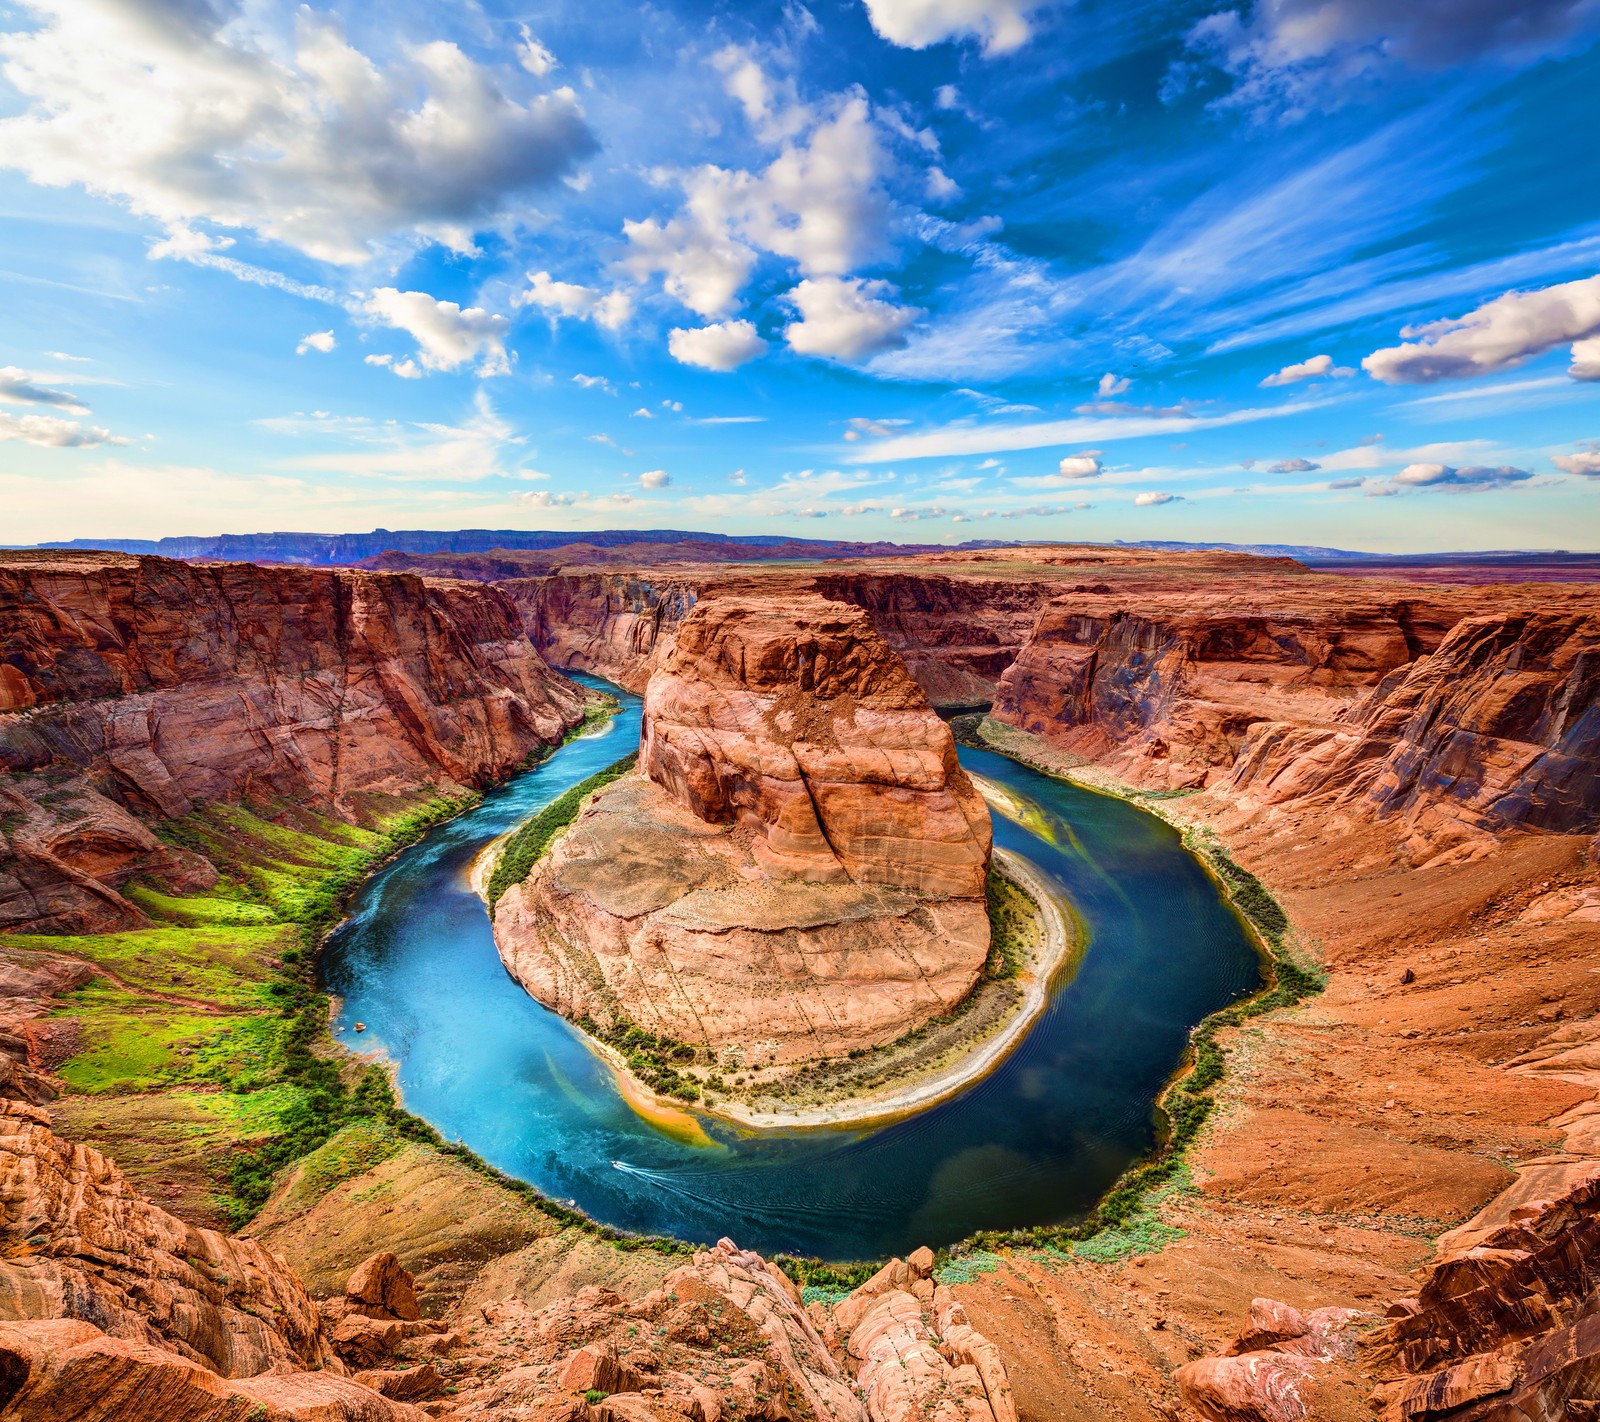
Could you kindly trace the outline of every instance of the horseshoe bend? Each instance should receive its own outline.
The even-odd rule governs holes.
[[[669,542],[627,552],[385,553],[367,568],[195,562],[98,552],[0,552],[0,1155],[0,1417],[687,1419],[1393,1418],[1578,1418],[1600,1393],[1600,1343],[1591,1337],[1599,1182],[1594,953],[1600,934],[1600,603],[1590,582],[1431,582],[1319,572],[1289,558],[1064,544],[742,563]]]

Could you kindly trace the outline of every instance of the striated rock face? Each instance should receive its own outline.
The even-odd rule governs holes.
[[[1230,770],[1252,726],[1266,720],[1326,723],[1336,718],[1353,696],[1412,659],[1427,631],[1405,605],[1306,606],[1305,598],[1285,594],[1271,610],[1163,606],[1168,598],[1152,597],[1144,608],[1090,589],[1056,599],[1042,610],[1029,640],[1000,682],[992,715],[1133,782],[1167,788],[1200,788]]]
[[[93,1149],[57,1138],[45,1111],[22,1100],[0,1098],[0,1233],[5,1245],[0,1264],[0,1319],[78,1319],[115,1338],[159,1348],[227,1377],[249,1377],[281,1366],[319,1368],[331,1358],[315,1305],[287,1265],[256,1242],[186,1225],[136,1193],[113,1163]]]
[[[755,832],[754,855],[772,877],[798,877],[814,883],[875,884],[956,898],[983,894],[991,841],[988,808],[958,764],[951,734],[860,609],[817,599],[725,599],[703,604],[684,622],[671,651],[646,690],[640,767],[705,822],[741,824]]]
[[[1558,833],[1588,832],[1600,825],[1600,615],[1569,613],[1516,614],[1464,618],[1431,654],[1390,675],[1333,727],[1312,728],[1279,722],[1254,726],[1224,792],[1245,807],[1344,809],[1396,822],[1405,841],[1422,857],[1452,850],[1471,852],[1492,848],[1494,834],[1521,828]]]
[[[702,602],[686,620],[646,695],[641,770],[601,792],[523,883],[508,890],[495,909],[495,936],[508,970],[539,1000],[570,1016],[611,1024],[620,1018],[744,1063],[786,1061],[887,1042],[965,998],[982,970],[989,938],[985,891],[991,834],[987,808],[957,763],[951,735],[861,611],[815,598],[757,603],[741,600]]]
[[[140,821],[182,816],[204,801],[284,798],[357,822],[427,789],[486,785],[581,717],[581,693],[549,670],[524,637],[515,610],[495,589],[475,584],[431,583],[413,576],[238,565],[202,566],[108,554],[0,554],[0,858],[0,927],[91,932],[143,921],[115,889],[137,873],[186,892],[215,880],[204,859],[163,846]]]

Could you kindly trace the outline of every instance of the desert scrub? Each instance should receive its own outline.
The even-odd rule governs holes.
[[[486,895],[492,916],[496,903],[512,885],[522,882],[559,832],[575,820],[588,797],[632,769],[638,758],[634,753],[574,786],[522,824],[507,839],[499,855],[489,881]]]
[[[1020,976],[1025,956],[1023,940],[1032,927],[1036,931],[1040,909],[1022,888],[991,866],[986,883],[986,901],[991,933],[989,952],[983,975],[985,980],[1008,980]]]
[[[662,1034],[654,1034],[619,1016],[610,1027],[602,1027],[591,1018],[580,1018],[576,1024],[588,1034],[614,1048],[623,1056],[631,1074],[658,1092],[691,1103],[700,1098],[701,1086],[694,1078],[682,1074],[679,1068],[695,1063],[699,1054],[695,1047]]]

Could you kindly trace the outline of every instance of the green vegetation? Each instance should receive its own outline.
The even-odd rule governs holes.
[[[943,1284],[963,1284],[972,1282],[980,1276],[996,1272],[1002,1263],[1001,1258],[992,1252],[980,1250],[952,1258],[936,1270],[936,1278]]]
[[[653,1034],[619,1017],[611,1028],[603,1028],[586,1016],[576,1023],[588,1034],[616,1049],[625,1059],[630,1072],[657,1092],[691,1103],[700,1099],[701,1089],[697,1081],[680,1073],[677,1068],[694,1062],[698,1054],[695,1047],[666,1036]]]
[[[523,881],[557,834],[576,819],[584,803],[590,795],[621,777],[634,767],[637,757],[634,753],[573,787],[521,825],[506,841],[497,860],[487,888],[487,897],[492,916],[494,906],[510,886]]]
[[[990,947],[983,975],[985,980],[1009,980],[1020,976],[1025,960],[1024,938],[1038,922],[1039,908],[1025,891],[991,866],[986,883],[987,909],[991,932]]]

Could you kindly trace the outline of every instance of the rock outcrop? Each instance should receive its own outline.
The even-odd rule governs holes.
[[[957,762],[951,735],[862,611],[810,597],[783,601],[714,600],[696,606],[647,690],[640,770],[602,791],[524,882],[509,889],[496,907],[495,933],[505,965],[534,996],[562,1013],[607,1024],[623,1020],[745,1063],[795,1060],[884,1043],[958,1003],[976,983],[989,947],[985,889],[991,840],[988,810]]]
[[[1447,853],[1483,853],[1508,829],[1580,834],[1600,827],[1600,614],[1560,613],[1479,615],[1461,620],[1433,652],[1391,673],[1332,727],[1269,721],[1253,726],[1222,793],[1241,808],[1368,815],[1391,823],[1419,861]]]
[[[216,873],[200,856],[161,844],[144,822],[181,816],[207,801],[284,800],[360,823],[424,792],[488,784],[581,718],[582,694],[546,666],[524,637],[515,609],[492,587],[391,575],[243,565],[194,566],[152,557],[64,553],[0,555],[0,930],[95,931],[141,924],[144,917],[116,889],[138,875],[182,893],[209,885]]]

